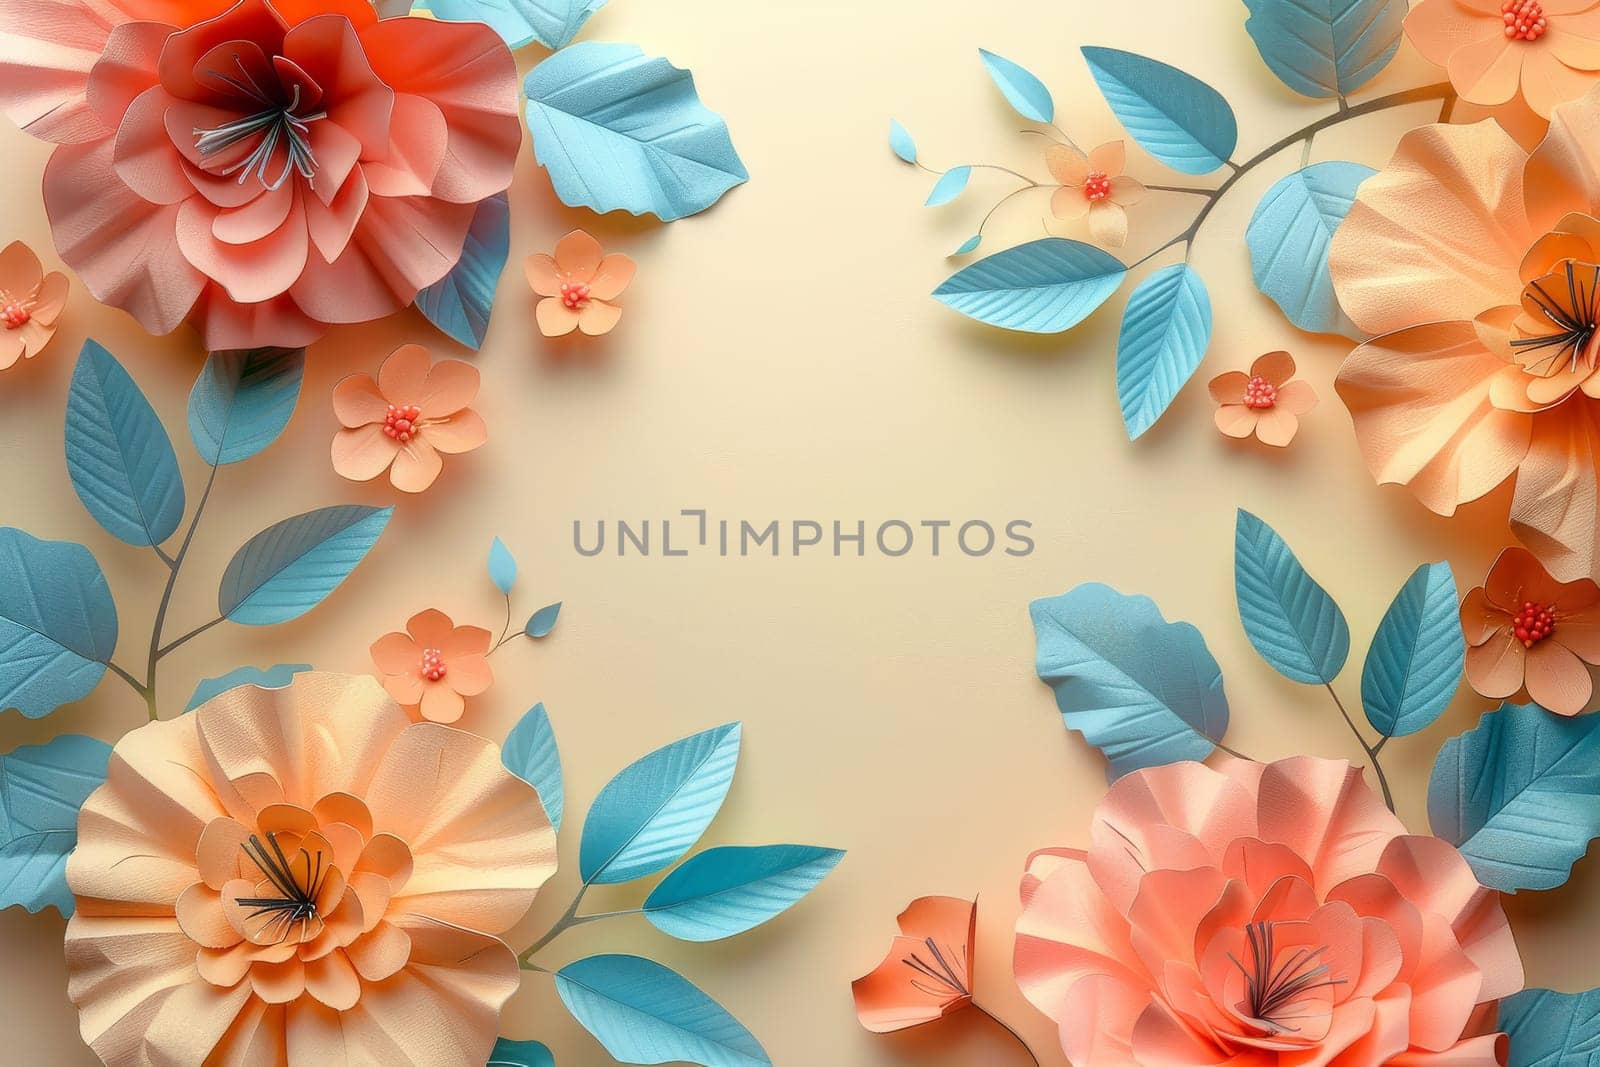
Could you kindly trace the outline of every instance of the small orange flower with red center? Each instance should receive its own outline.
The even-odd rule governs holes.
[[[859,1021],[866,1029],[883,1034],[930,1022],[964,1009],[972,1003],[976,902],[957,898],[936,896],[915,899],[898,919],[901,932],[878,967],[851,985]]]
[[[1525,688],[1534,702],[1551,711],[1568,716],[1582,713],[1592,696],[1592,681],[1587,664],[1600,664],[1600,586],[1588,578],[1558,584],[1526,549],[1509,547],[1496,559],[1482,587],[1471,590],[1461,602],[1461,619],[1467,643],[1466,676],[1473,689],[1486,697],[1505,699]]]
[[[371,646],[371,654],[387,692],[417,718],[443,724],[455,723],[465,711],[465,699],[486,692],[494,679],[486,658],[493,638],[488,630],[472,626],[455,626],[449,616],[431,608],[411,617],[406,631],[386,634]]]
[[[46,275],[36,254],[20,240],[0,250],[0,354],[0,370],[6,369],[23,359],[31,359],[47,345],[55,334],[57,321],[64,307],[68,290],[68,281],[64,273],[54,272]]]
[[[1087,216],[1092,238],[1099,244],[1117,248],[1126,242],[1128,231],[1127,207],[1138,202],[1147,191],[1141,182],[1123,174],[1126,148],[1121,140],[1100,145],[1087,155],[1072,144],[1053,144],[1046,151],[1046,166],[1060,186],[1051,197],[1051,211],[1059,219],[1072,222]]]
[[[392,353],[380,367],[377,378],[362,373],[344,378],[333,389],[333,407],[343,426],[332,443],[332,461],[337,474],[355,481],[371,480],[388,469],[392,486],[412,494],[429,488],[443,468],[441,454],[464,453],[478,448],[487,441],[487,429],[481,417],[468,406],[478,393],[480,375],[474,366],[454,359],[434,363],[422,346],[406,345]]]
[[[1292,379],[1297,367],[1288,352],[1279,351],[1263,355],[1253,363],[1249,373],[1230,371],[1216,377],[1210,382],[1210,392],[1219,405],[1215,417],[1216,425],[1225,435],[1236,438],[1255,437],[1263,443],[1277,447],[1287,446],[1296,434],[1300,417],[1315,407],[1318,398],[1309,383]]]
[[[587,335],[601,335],[610,331],[621,318],[621,308],[614,302],[630,284],[637,267],[632,259],[620,253],[605,254],[598,241],[582,230],[574,230],[557,243],[554,255],[536,254],[527,259],[525,270],[530,286],[542,298],[536,309],[536,319],[542,334],[548,337],[563,336],[576,329]]]

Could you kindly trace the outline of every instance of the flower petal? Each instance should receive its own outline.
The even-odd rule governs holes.
[[[399,448],[390,470],[391,485],[403,492],[414,493],[423,492],[432,485],[442,470],[443,462],[441,456],[425,438],[418,437]]]
[[[457,412],[447,419],[428,423],[424,430],[427,442],[440,452],[447,454],[458,454],[476,450],[488,441],[488,432],[485,422],[475,410],[466,409]]]
[[[1597,500],[1600,490],[1600,406],[1588,401],[1581,403],[1570,402],[1533,416],[1533,431],[1526,457],[1518,468],[1516,488],[1510,511],[1511,530],[1553,576],[1562,581],[1600,577],[1600,558],[1597,554]]]
[[[372,423],[356,428],[339,430],[333,439],[331,451],[332,467],[340,476],[353,481],[367,481],[377,477],[390,467],[403,447],[395,440],[384,434],[382,423]]]
[[[590,294],[593,298],[604,301],[614,301],[628,286],[636,273],[636,263],[629,256],[619,253],[606,254],[602,259],[590,284]]]
[[[389,405],[372,376],[364,374],[353,374],[341,379],[333,388],[332,401],[334,411],[342,426],[349,428],[356,428],[372,423],[381,423],[385,421]]]
[[[477,396],[480,385],[480,373],[473,365],[460,360],[446,359],[435,363],[428,372],[421,389],[421,398],[415,402],[423,409],[425,419],[443,418],[461,411]]]
[[[1537,643],[1526,652],[1525,681],[1529,696],[1535,703],[1559,715],[1572,716],[1584,711],[1592,695],[1592,680],[1588,667],[1570,650],[1555,640],[1547,639]]]
[[[1126,210],[1120,205],[1110,200],[1101,200],[1091,204],[1088,212],[1089,230],[1094,241],[1104,246],[1113,248],[1120,247],[1126,243],[1128,235],[1128,218]]]

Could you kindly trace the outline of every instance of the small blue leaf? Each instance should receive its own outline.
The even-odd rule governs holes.
[[[1198,274],[1186,264],[1177,264],[1151,274],[1134,290],[1124,313],[1117,351],[1117,389],[1124,422],[1130,440],[1137,439],[1157,421],[1199,366],[1212,334],[1212,312],[1208,293]]]
[[[535,42],[553,51],[567,46],[591,16],[605,5],[606,0],[427,0],[426,7],[442,20],[486,23],[514,50]]]
[[[1362,698],[1368,719],[1383,737],[1411,735],[1429,726],[1446,710],[1458,687],[1464,669],[1465,645],[1459,614],[1457,587],[1449,565],[1442,562],[1420,566],[1399,591],[1380,624],[1363,665]]]
[[[1315,164],[1278,180],[1260,201],[1245,233],[1257,289],[1273,300],[1296,327],[1312,332],[1339,333],[1358,338],[1363,336],[1340,308],[1329,273],[1328,254],[1333,235],[1353,205],[1359,185],[1376,171],[1358,164],[1334,161]]]
[[[917,151],[913,138],[907,129],[897,120],[891,118],[889,140],[890,146],[895,155],[906,163],[913,164],[917,163]]]
[[[37,718],[89,694],[100,681],[115,650],[118,633],[117,612],[106,579],[90,551],[75,543],[42,541],[14,528],[0,528],[0,709],[15,708],[28,718]]]
[[[509,596],[513,588],[517,574],[517,565],[514,557],[498,536],[493,539],[488,557],[488,571],[492,582],[501,593]]]
[[[582,42],[562,49],[537,65],[526,79],[527,112],[536,158],[549,172],[557,195],[566,205],[587,207],[601,213],[622,209],[637,215],[651,212],[667,222],[705,210],[730,189],[749,177],[731,142],[725,121],[699,101],[691,74],[627,44]]]
[[[580,872],[586,884],[611,884],[629,881],[662,870],[680,857],[699,838],[718,811],[732,782],[740,749],[741,723],[730,723],[677,741],[645,756],[620,772],[603,788],[590,809],[583,828],[580,850]]]
[[[496,292],[510,251],[510,218],[508,196],[503,192],[481,202],[478,206],[457,264],[443,279],[420,292],[415,302],[422,314],[441,331],[459,343],[474,350],[480,349],[486,337]]]
[[[955,199],[967,187],[971,174],[972,167],[963,165],[952,168],[939,177],[925,202],[925,206],[931,207],[945,204]]]
[[[1143,768],[1208,757],[1226,730],[1229,718],[1221,671],[1197,629],[1186,623],[1169,623],[1153,601],[1143,596],[1125,596],[1104,585],[1089,583],[1058,597],[1036,600],[1029,606],[1037,641],[1037,673],[1053,690],[1067,728],[1078,731],[1107,757],[1109,779]]]
[[[1405,0],[1243,0],[1251,15],[1245,26],[1266,64],[1289,88],[1305,96],[1320,98],[1346,95],[1360,88],[1383,70],[1397,53],[1408,8]]]
[[[538,794],[554,830],[559,833],[563,821],[564,809],[563,774],[557,742],[544,705],[540,703],[528,711],[509,733],[502,748],[502,761],[509,770],[532,786]]]
[[[576,961],[557,972],[554,979],[557,992],[569,1012],[618,1062],[630,1064],[659,1064],[683,1061],[711,1067],[770,1067],[771,1060],[751,1033],[716,1002],[675,972],[650,960],[628,955],[602,955]]]
[[[743,933],[782,913],[805,896],[842,860],[844,851],[805,845],[773,845],[769,846],[712,848],[692,857],[666,877],[649,896],[642,907],[646,917],[658,930],[681,940],[703,942],[718,940]]]
[[[188,422],[191,437],[203,460],[212,465],[233,464],[260,453],[280,436],[293,413],[301,388],[305,357],[305,349],[264,348],[211,353],[191,392],[188,404]]]
[[[241,667],[218,677],[203,679],[197,686],[184,712],[191,711],[218,695],[241,686],[250,685],[265,689],[277,689],[287,687],[295,675],[313,669],[310,664],[279,664],[265,669],[249,666]]]
[[[981,48],[980,56],[990,76],[1010,105],[1025,118],[1037,123],[1051,123],[1054,117],[1054,104],[1050,93],[1040,80],[1018,64]]]
[[[551,632],[556,624],[563,602],[557,602],[537,610],[530,618],[525,627],[526,636],[537,639],[545,637]]]
[[[85,342],[72,377],[67,404],[65,440],[67,469],[75,492],[95,520],[114,537],[135,546],[160,545],[174,533],[184,514],[185,494],[173,447],[159,419],[129,374],[105,348],[91,340]]]
[[[79,810],[92,791],[104,781],[112,747],[98,740],[78,735],[61,735],[42,745],[20,747],[0,758],[0,909],[20,905],[31,913],[52,905],[65,917],[73,913],[73,898],[66,884],[65,869],[68,856],[76,844]]]
[[[1496,1028],[1507,1035],[1510,1045],[1507,1067],[1591,1067],[1600,1062],[1600,989],[1576,994],[1565,994],[1546,989],[1528,989],[1500,1001]]]
[[[1548,890],[1567,882],[1572,864],[1585,854],[1591,840],[1600,835],[1600,716],[1559,717],[1535,705],[1506,705],[1482,717],[1476,729],[1447,741],[1437,757],[1428,788],[1428,814],[1433,833],[1458,847],[1481,884],[1510,894],[1522,889]]]
[[[1216,90],[1181,70],[1133,53],[1099,47],[1085,47],[1081,50],[1104,97],[1125,129],[1153,157],[1182,174],[1201,175],[1217,170],[1228,161],[1237,145],[1237,123],[1231,107]]]
[[[978,248],[982,239],[981,235],[974,235],[962,243],[951,255],[956,256],[965,255],[970,253]]]
[[[1241,509],[1237,514],[1235,546],[1235,582],[1237,602],[1243,627],[1256,650],[1274,669],[1294,681],[1310,684],[1329,683],[1340,673],[1348,657],[1350,638],[1345,616],[1325,590],[1311,578],[1282,538],[1255,515]]]
[[[270,625],[292,620],[312,609],[342,583],[373,547],[394,512],[392,507],[379,508],[345,505],[324,508],[283,520],[254,536],[239,549],[226,568],[219,590],[219,610],[223,617],[245,625]]]
[[[536,1041],[513,1041],[503,1037],[498,1039],[485,1067],[556,1067],[554,1057],[546,1046]]]
[[[1045,238],[1007,249],[966,266],[933,291],[934,297],[953,309],[980,322],[1024,332],[1059,333],[1078,325],[1118,290],[1128,270],[1117,258],[1091,245],[1060,238]]]

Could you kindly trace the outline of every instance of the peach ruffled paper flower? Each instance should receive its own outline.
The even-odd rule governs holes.
[[[1579,98],[1600,82],[1600,0],[1421,0],[1412,7],[1404,22],[1406,36],[1424,57],[1446,70],[1451,86],[1464,101],[1493,109],[1526,107],[1546,121],[1557,105]]]
[[[1592,679],[1587,664],[1600,664],[1600,586],[1586,578],[1558,584],[1529,552],[1518,547],[1500,553],[1482,586],[1471,590],[1464,598],[1459,612],[1468,647],[1465,672],[1469,684],[1481,695],[1496,699],[1509,698],[1525,688],[1531,700],[1552,712],[1569,716],[1583,713],[1592,695]]]
[[[402,309],[456,266],[478,203],[508,188],[521,138],[516,63],[503,41],[486,26],[407,17],[380,19],[363,0],[0,0],[0,108],[27,131],[57,145],[44,172],[44,196],[58,251],[96,298],[130,312],[150,333],[165,334],[192,320],[210,350],[309,345],[334,324],[370,321]]]
[[[388,470],[392,486],[405,492],[420,493],[432,485],[442,469],[442,455],[470,452],[487,442],[487,428],[479,414],[467,406],[477,395],[481,379],[476,367],[457,359],[433,362],[426,348],[408,344],[396,350],[381,365],[376,379],[364,373],[342,378],[333,391],[333,407],[342,427],[332,443],[332,463],[337,474],[354,481],[368,481]]]
[[[870,973],[851,983],[859,1023],[871,1032],[888,1033],[938,1020],[972,1005],[976,912],[975,901],[933,895],[913,901],[897,919],[901,934],[893,940],[883,961]]]
[[[455,626],[448,615],[430,608],[411,617],[404,632],[391,632],[378,639],[370,648],[372,658],[382,676],[382,685],[393,699],[423,720],[446,724],[458,722],[464,711],[466,699],[487,691],[494,678],[486,658],[494,636],[488,630],[473,626]]]
[[[1210,394],[1219,405],[1214,420],[1222,433],[1232,438],[1247,438],[1253,435],[1264,444],[1282,448],[1290,444],[1297,432],[1300,417],[1314,408],[1319,398],[1308,382],[1294,379],[1296,365],[1291,355],[1283,350],[1258,356],[1248,372],[1230,371],[1213,378],[1209,384]]]
[[[536,319],[541,332],[546,337],[564,336],[576,330],[591,336],[604,335],[614,328],[621,316],[621,309],[615,302],[632,280],[637,264],[629,257],[620,253],[605,254],[599,242],[583,230],[573,230],[558,242],[552,255],[540,253],[530,256],[525,265],[527,279],[535,294],[541,297],[536,309]]]
[[[1506,1037],[1494,1032],[1495,1005],[1523,987],[1523,969],[1498,895],[1480,886],[1457,849],[1434,837],[1411,836],[1347,762],[1302,757],[1266,764],[1231,759],[1216,770],[1192,761],[1136,772],[1115,783],[1093,816],[1089,850],[1049,849],[1032,856],[1024,879],[1013,966],[1026,998],[1058,1024],[1063,1050],[1076,1067],[1174,1067],[1200,1064],[1500,1067],[1506,1054]]]
[[[555,834],[533,788],[503,768],[498,746],[479,737],[432,723],[413,723],[373,679],[312,672],[275,691],[247,685],[222,694],[189,714],[136,729],[115,746],[106,782],[84,804],[66,876],[77,906],[65,934],[70,997],[79,1009],[82,1037],[106,1064],[295,1063],[423,1063],[433,1067],[481,1067],[495,1042],[501,1006],[519,986],[518,959],[498,936],[521,919],[556,866]]]
[[[1129,228],[1126,208],[1140,201],[1146,193],[1145,185],[1124,173],[1126,153],[1124,142],[1114,141],[1100,145],[1086,155],[1073,144],[1053,144],[1047,149],[1045,158],[1048,170],[1060,186],[1051,196],[1051,212],[1061,221],[1077,221],[1087,216],[1091,236],[1097,244],[1118,248],[1126,243]]]
[[[45,273],[38,257],[26,244],[17,240],[0,251],[0,370],[5,370],[23,359],[32,359],[53,339],[59,317],[65,305],[69,284],[65,275],[59,272]]]
[[[1558,580],[1600,576],[1596,534],[1600,471],[1600,306],[1596,291],[1600,257],[1600,92],[1557,108],[1547,136],[1531,156],[1495,123],[1423,127],[1406,134],[1388,166],[1364,183],[1331,245],[1330,268],[1338,299],[1355,324],[1377,337],[1353,351],[1338,376],[1337,390],[1351,412],[1365,458],[1378,481],[1405,484],[1429,508],[1444,515],[1512,480],[1510,530]]]

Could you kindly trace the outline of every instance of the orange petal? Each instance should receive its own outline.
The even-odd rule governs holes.
[[[636,273],[637,265],[630,257],[620,253],[615,253],[604,256],[590,284],[590,295],[597,300],[614,301],[628,286]]]
[[[1089,228],[1091,236],[1096,242],[1106,247],[1116,248],[1125,244],[1128,236],[1128,216],[1124,208],[1108,199],[1092,203],[1088,212]]]
[[[1113,202],[1126,207],[1136,204],[1143,200],[1148,191],[1145,185],[1132,177],[1123,175],[1115,177],[1111,180],[1109,197]]]
[[[1503,26],[1498,18],[1489,17],[1486,11],[1461,4],[1454,0],[1422,0],[1413,5],[1404,22],[1405,33],[1417,49],[1435,66],[1444,67],[1453,52],[1464,44],[1489,36],[1503,36]]]
[[[563,336],[578,328],[579,316],[577,310],[567,307],[559,297],[547,297],[539,302],[536,309],[536,320],[542,334],[547,337]]]
[[[1262,377],[1270,384],[1276,387],[1282,386],[1292,378],[1296,370],[1296,363],[1288,352],[1279,350],[1263,354],[1252,363],[1250,375]]]
[[[603,258],[603,251],[598,241],[586,232],[580,229],[570,232],[557,242],[554,257],[560,271],[567,279],[586,284],[592,280]]]
[[[227,1034],[249,1011],[251,988],[247,981],[232,989],[220,988],[200,979],[176,988],[153,1008],[143,1039],[142,1061],[153,1064],[201,1063],[223,1042]]]
[[[343,427],[356,428],[371,423],[382,423],[386,419],[389,404],[379,389],[375,379],[365,374],[354,374],[341,379],[334,387],[332,399],[334,411]]]
[[[404,492],[417,493],[425,491],[435,481],[442,469],[443,463],[440,455],[425,438],[419,437],[414,439],[399,450],[390,469],[391,485]]]
[[[1582,98],[1600,79],[1593,69],[1586,70],[1576,69],[1559,58],[1548,43],[1545,49],[1528,56],[1521,69],[1520,84],[1523,99],[1537,115],[1548,117],[1559,105]],[[1586,42],[1581,38],[1567,36],[1567,40],[1575,45],[1571,50],[1589,62],[1594,62],[1595,47],[1593,42]],[[1558,33],[1557,44],[1562,40]]]
[[[590,299],[578,310],[578,326],[584,334],[592,336],[604,335],[612,330],[621,318],[622,310],[617,306],[598,299]]]
[[[1279,388],[1276,402],[1278,406],[1295,415],[1303,415],[1314,409],[1319,399],[1314,389],[1308,381],[1296,379],[1284,383]]]
[[[405,673],[386,674],[382,679],[382,684],[385,690],[395,701],[403,706],[414,708],[419,705],[425,683],[415,671],[409,671]]]
[[[355,429],[342,429],[334,435],[331,451],[332,464],[336,473],[351,481],[366,481],[377,477],[393,463],[403,446],[385,434],[381,423],[370,423]]]
[[[464,697],[476,696],[487,690],[492,685],[493,675],[487,660],[481,655],[468,655],[451,660],[449,670],[450,687]]]
[[[482,446],[489,438],[486,423],[474,409],[459,410],[449,418],[427,424],[423,432],[429,444],[441,453],[456,454],[469,452]]]
[[[1052,144],[1046,149],[1045,156],[1046,165],[1052,176],[1062,186],[1072,188],[1080,188],[1085,182],[1090,171],[1089,158],[1075,147],[1063,144]]]
[[[336,950],[307,964],[305,971],[305,989],[308,994],[334,1010],[347,1010],[355,1005],[361,994],[361,982],[349,958],[343,950]]]
[[[1291,411],[1282,406],[1277,405],[1261,412],[1255,431],[1257,439],[1264,444],[1275,447],[1285,447],[1291,443],[1298,429],[1299,421],[1297,416]]]
[[[380,367],[378,377],[378,388],[388,402],[397,405],[421,405],[425,397],[428,378],[432,363],[428,350],[420,345],[406,344],[397,349],[386,358]]]
[[[1587,95],[1554,108],[1551,114],[1548,132],[1527,162],[1524,174],[1528,220],[1538,234],[1556,228],[1565,215],[1575,211],[1591,216],[1600,215],[1600,190],[1595,176],[1600,173],[1600,147],[1592,133],[1600,122],[1600,102]]]
[[[434,648],[442,648],[455,628],[452,618],[438,609],[429,608],[415,614],[407,621],[407,631],[419,647]]]
[[[1548,639],[1539,642],[1526,652],[1525,681],[1529,696],[1535,703],[1557,714],[1571,716],[1584,712],[1592,694],[1592,680],[1588,667],[1570,650],[1556,641]]]
[[[1244,371],[1229,371],[1212,378],[1209,384],[1210,395],[1218,404],[1242,404],[1249,377]]]
[[[425,417],[431,419],[447,417],[465,408],[477,395],[480,385],[480,373],[475,367],[461,360],[443,360],[433,365],[428,372],[422,390],[422,399],[417,402]]]
[[[1484,588],[1480,587],[1469,591],[1463,599],[1460,609],[1460,617],[1464,637],[1468,646],[1476,646],[1487,642],[1507,624],[1508,618],[1506,611],[1489,602]]]
[[[440,682],[424,686],[419,708],[420,713],[425,720],[448,725],[459,721],[465,709],[465,702],[462,696],[455,691],[451,684]]]
[[[525,274],[530,287],[536,295],[547,297],[559,297],[562,276],[553,257],[542,253],[537,253],[530,256],[525,262]]]
[[[1525,648],[1509,628],[1503,628],[1487,640],[1466,650],[1465,675],[1472,688],[1481,695],[1494,699],[1504,699],[1516,693],[1523,687],[1525,667]]]
[[[1258,423],[1260,414],[1258,410],[1250,408],[1242,404],[1224,404],[1217,409],[1214,415],[1214,421],[1220,431],[1227,436],[1239,439],[1250,437],[1254,433]]]
[[[453,671],[455,659],[462,657],[487,655],[494,637],[489,630],[475,626],[459,626],[443,637],[438,646]]]
[[[1506,103],[1516,95],[1527,50],[1502,33],[1482,38],[1455,50],[1446,65],[1450,80],[1463,100],[1489,107]]]
[[[229,948],[244,939],[230,922],[219,892],[202,883],[197,883],[178,897],[175,907],[177,920],[184,933],[201,946],[217,949]]]
[[[1076,221],[1086,216],[1090,210],[1090,202],[1084,194],[1081,186],[1063,186],[1052,193],[1050,205],[1052,215],[1063,221]]]
[[[410,955],[411,943],[409,936],[402,930],[390,923],[382,922],[370,932],[353,942],[347,950],[350,959],[362,977],[371,982],[382,981],[399,971],[406,963]]]
[[[1533,416],[1533,433],[1527,454],[1518,469],[1516,488],[1510,511],[1511,531],[1531,550],[1551,576],[1564,581],[1600,575],[1600,560],[1596,553],[1597,500],[1600,490],[1600,404],[1571,402]]]
[[[32,294],[43,284],[43,269],[37,255],[23,241],[13,241],[0,250],[0,288],[13,295]]]
[[[934,984],[905,961],[917,960],[928,966],[939,967],[924,939],[898,937],[892,940],[888,953],[876,969],[852,983],[852,993],[858,1019],[863,1027],[875,1033],[888,1033],[927,1023],[964,1008],[972,1001],[969,994]]]
[[[1125,166],[1126,154],[1124,141],[1119,140],[1104,143],[1091,150],[1088,159],[1090,172],[1098,172],[1113,178],[1121,175]]]
[[[274,963],[258,961],[252,966],[249,976],[249,983],[256,995],[269,1004],[282,1004],[298,998],[305,990],[305,966],[299,958],[292,957],[280,963]]]
[[[370,654],[379,671],[386,675],[403,674],[417,666],[420,656],[420,647],[416,640],[404,632],[391,632],[384,635],[371,645]]]

